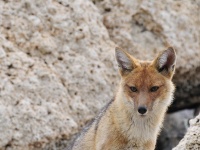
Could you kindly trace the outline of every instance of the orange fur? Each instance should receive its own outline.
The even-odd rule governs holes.
[[[125,51],[119,48],[116,48],[116,56],[121,77],[121,81],[119,85],[119,88],[114,100],[107,105],[88,128],[76,141],[73,147],[73,150],[144,150],[154,150],[157,137],[161,128],[165,113],[173,98],[174,86],[171,80],[174,73],[174,70],[176,55],[172,47],[161,53],[152,61],[141,61],[136,59]],[[145,114],[139,111],[140,106],[141,107],[145,108]]]
[[[154,65],[153,65],[149,63],[141,62],[134,71],[125,76],[122,76],[123,86],[125,87],[123,87],[127,97],[131,97],[133,101],[134,99],[135,105],[135,109],[140,105],[146,105],[150,111],[151,110],[152,110],[153,103],[158,97],[162,99],[164,99],[167,89],[171,87],[167,84],[167,83],[169,79],[162,75],[163,74],[158,73]],[[157,92],[151,92],[149,91],[152,86],[159,86],[159,88]],[[138,90],[138,92],[131,92],[130,87],[133,86],[137,88]]]

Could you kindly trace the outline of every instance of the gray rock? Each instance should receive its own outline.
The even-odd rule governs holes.
[[[175,150],[199,150],[200,148],[200,114],[195,118],[190,120],[190,127],[187,132],[183,139],[180,142],[175,148],[172,149]]]
[[[0,82],[0,145],[0,149],[26,150],[29,149],[45,149],[47,144],[52,144],[61,139],[69,139],[86,122],[91,119],[102,106],[113,97],[114,86],[116,77],[113,52],[114,48],[114,43],[110,40],[106,29],[101,20],[101,16],[98,12],[97,8],[89,1],[84,2],[79,0],[58,2],[48,1],[36,1],[28,0],[26,1],[0,1],[0,16],[1,20],[0,25],[0,59]]]
[[[179,142],[184,136],[188,128],[188,121],[192,118],[194,117],[194,110],[182,110],[184,111],[179,111],[174,113],[168,114],[166,116],[161,133],[158,139],[156,150],[170,150],[178,144]]]

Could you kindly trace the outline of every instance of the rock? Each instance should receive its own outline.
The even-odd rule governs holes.
[[[48,149],[47,145],[55,146],[56,142],[62,139],[68,139],[77,132],[79,128],[92,118],[103,105],[113,97],[114,86],[116,77],[114,54],[114,44],[109,38],[107,31],[102,22],[102,18],[97,9],[90,1],[83,2],[80,0],[66,2],[62,1],[55,2],[51,1],[35,1],[28,0],[19,2],[9,1],[0,1],[0,64],[1,68],[0,73],[0,137],[0,149],[24,150],[31,149]]]
[[[77,124],[71,116],[69,111],[63,111],[66,110],[70,110],[68,103],[64,98],[69,99],[69,95],[65,91],[62,83],[55,73],[50,70],[44,62],[38,61],[33,59],[29,57],[24,53],[19,51],[19,52],[6,53],[8,55],[5,59],[1,60],[1,84],[0,88],[1,90],[0,115],[0,130],[1,134],[0,139],[0,144],[1,148],[20,149],[27,149],[32,147],[41,148],[42,145],[55,138],[60,137],[68,133],[77,128]]]
[[[3,48],[1,46],[0,51],[0,58],[2,58],[6,56],[6,54]]]
[[[200,148],[200,114],[195,118],[190,120],[190,127],[187,132],[183,139],[180,142],[175,148],[172,149],[175,150],[199,150]]]
[[[57,1],[45,0],[38,0],[36,1],[26,0],[24,1],[0,1],[0,82],[0,149],[20,150],[35,149],[61,149],[66,145],[72,136],[80,130],[82,126],[94,117],[100,109],[106,103],[113,98],[119,80],[119,76],[117,72],[117,66],[114,56],[114,47],[118,45],[128,50],[138,58],[148,59],[152,59],[156,53],[171,45],[175,47],[178,55],[176,79],[177,91],[176,95],[179,105],[184,99],[187,103],[192,100],[199,97],[199,64],[200,48],[198,40],[199,36],[198,32],[199,28],[197,1],[167,1],[165,5],[160,1],[111,1],[107,0],[101,1],[61,0]]]
[[[164,124],[160,135],[158,138],[158,140],[156,146],[156,150],[172,150],[173,146],[174,148],[184,136],[187,130],[188,126],[188,120],[191,120],[189,119],[194,118],[194,110],[181,110],[183,111],[174,112],[176,113],[167,114],[165,118]]]

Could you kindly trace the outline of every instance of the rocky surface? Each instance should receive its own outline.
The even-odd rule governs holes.
[[[67,139],[79,129],[86,121],[90,120],[103,105],[112,98],[114,90],[114,78],[111,77],[117,74],[113,66],[114,62],[114,43],[110,41],[107,31],[102,22],[102,18],[97,9],[91,2],[87,1],[83,3],[81,0],[73,1],[63,1],[58,2],[54,1],[34,1],[30,0],[28,1],[0,1],[0,67],[1,65],[0,75],[0,149],[13,149],[15,150],[40,149],[44,148],[47,144],[62,138]]]
[[[195,119],[191,119],[190,122],[190,127],[187,132],[183,139],[180,142],[175,148],[172,149],[175,150],[199,150],[200,148],[200,113]]]
[[[194,110],[183,110],[173,113],[167,114],[164,121],[164,125],[162,129],[161,133],[158,138],[158,140],[156,146],[156,150],[172,150],[173,147],[177,146],[179,142],[184,136],[188,128],[189,124],[189,120],[193,118],[194,118]],[[181,148],[180,150],[182,150]]]
[[[12,150],[43,149],[61,149],[68,144],[65,142],[74,134],[88,121],[95,116],[99,109],[108,101],[113,97],[119,78],[117,71],[117,66],[114,57],[114,46],[118,45],[129,51],[138,58],[148,59],[152,59],[156,53],[169,45],[174,46],[177,51],[178,56],[177,65],[177,72],[174,80],[177,85],[177,99],[181,102],[181,100],[198,102],[200,82],[200,58],[199,29],[200,25],[197,1],[167,1],[165,5],[162,0],[156,1],[144,1],[90,0],[60,0],[56,1],[52,0],[39,0],[35,1],[27,0],[7,1],[0,1],[0,117],[0,149]]]

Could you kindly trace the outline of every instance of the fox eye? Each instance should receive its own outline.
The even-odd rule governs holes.
[[[158,86],[154,86],[150,88],[150,92],[155,92],[160,88]]]
[[[130,88],[132,92],[137,92],[138,91],[136,87],[132,86]]]

